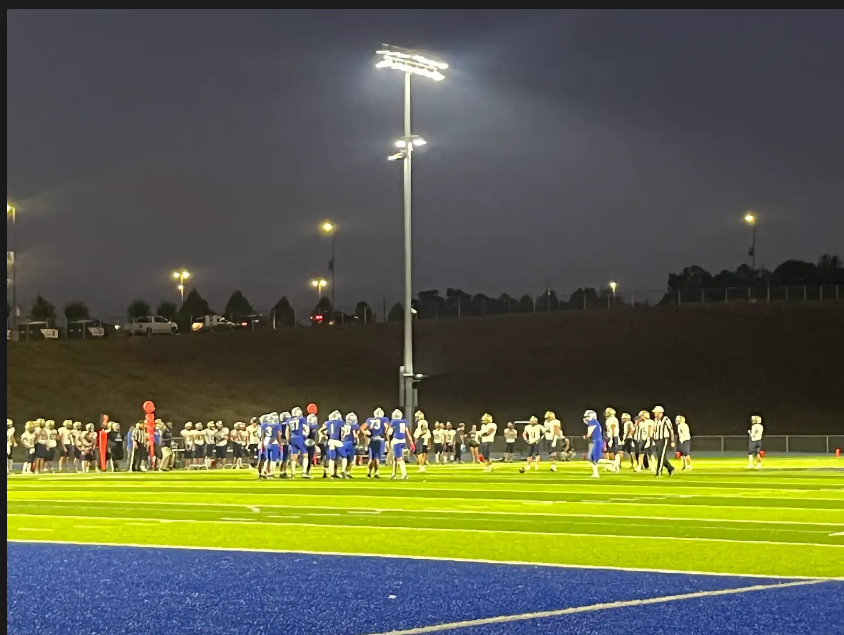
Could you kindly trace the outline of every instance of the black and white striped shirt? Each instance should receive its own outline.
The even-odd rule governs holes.
[[[670,418],[664,416],[655,420],[654,439],[658,441],[662,440],[673,439],[673,427]]]

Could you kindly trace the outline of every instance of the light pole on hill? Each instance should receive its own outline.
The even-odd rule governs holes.
[[[382,58],[375,67],[397,70],[404,74],[404,135],[394,143],[400,151],[389,156],[389,160],[402,160],[403,164],[405,277],[404,302],[404,346],[403,363],[400,373],[405,417],[409,424],[413,423],[414,407],[414,384],[422,377],[415,374],[413,363],[412,316],[412,155],[414,148],[424,145],[426,140],[412,133],[411,118],[411,90],[412,76],[424,77],[438,82],[445,78],[442,71],[448,68],[447,64],[430,58],[417,51],[387,45],[376,53]]]
[[[180,281],[176,288],[179,290],[182,304],[184,303],[185,280],[189,279],[191,275],[187,270],[182,270],[180,271],[175,271],[171,274],[174,279]]]
[[[755,273],[756,267],[755,268],[756,245],[756,234],[757,218],[755,214],[751,212],[745,214],[743,221],[751,227],[751,246],[748,251],[748,255],[751,256],[751,268]]]
[[[11,219],[12,226],[10,239],[11,245],[11,249],[7,251],[7,268],[11,269],[10,276],[7,280],[7,286],[12,286],[12,328],[15,329],[17,325],[17,316],[18,310],[16,298],[17,287],[16,278],[16,237],[17,233],[16,226],[16,208],[7,201],[7,219]]]
[[[331,237],[331,257],[329,261],[328,269],[331,275],[331,285],[332,289],[331,294],[332,311],[336,310],[335,302],[336,284],[335,286],[336,248],[336,235],[337,225],[328,219],[320,224],[320,231],[324,234]]]
[[[618,285],[616,282],[612,281],[608,284],[611,290],[611,301],[613,307],[615,303],[616,291]]]

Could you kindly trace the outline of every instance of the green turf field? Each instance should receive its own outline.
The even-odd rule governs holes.
[[[411,465],[409,481],[366,480],[364,467],[355,468],[355,480],[258,481],[252,471],[175,472],[163,474],[14,475],[7,480],[7,539],[240,548],[394,555],[788,576],[843,577],[844,569],[844,460],[832,458],[768,458],[762,471],[746,471],[743,457],[732,459],[695,459],[695,470],[657,479],[649,472],[602,473],[602,479],[590,479],[587,463],[563,464],[555,475],[544,466],[540,472],[518,473],[519,464],[497,465],[493,474],[483,474],[478,466],[431,466],[424,475]]]

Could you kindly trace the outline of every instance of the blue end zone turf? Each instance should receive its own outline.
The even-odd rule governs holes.
[[[417,560],[149,548],[7,543],[7,631],[17,635],[40,634],[181,633],[274,634],[304,635],[377,633],[487,617],[782,582],[768,579]],[[765,633],[843,633],[832,614],[844,604],[844,582],[826,582],[816,585],[609,610],[505,624],[477,626],[447,631],[467,635],[623,632],[633,627],[651,634],[680,628],[684,635],[709,635],[716,632]]]

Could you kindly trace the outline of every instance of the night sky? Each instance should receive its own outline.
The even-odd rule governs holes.
[[[415,155],[415,290],[455,287],[474,293],[541,294],[547,281],[564,297],[577,287],[619,282],[620,290],[661,290],[668,273],[696,263],[716,272],[745,262],[751,234],[740,218],[751,207],[759,216],[757,261],[770,268],[789,258],[816,260],[823,252],[844,252],[844,11],[603,11],[487,10],[65,11],[13,10],[7,12],[7,195],[18,205],[19,301],[25,312],[38,291],[59,307],[72,298],[84,300],[98,316],[119,316],[134,297],[178,299],[170,271],[186,266],[210,304],[221,311],[231,291],[241,289],[257,309],[267,311],[282,294],[302,309],[314,303],[308,279],[325,274],[330,242],[316,228],[324,217],[337,221],[337,305],[400,300],[403,285],[401,166],[384,161],[401,129],[402,75],[374,68],[374,51],[384,42],[434,51],[451,65],[446,82],[415,81],[413,129],[430,143]]]

